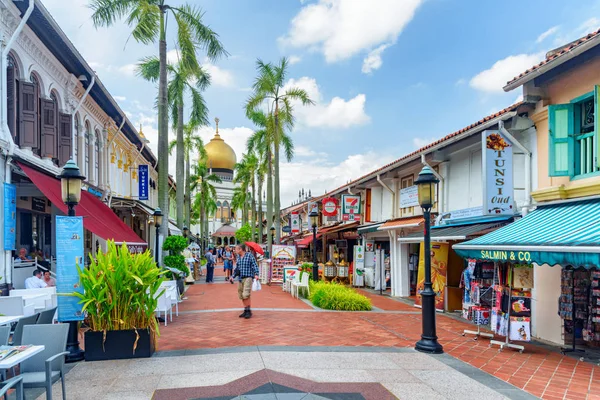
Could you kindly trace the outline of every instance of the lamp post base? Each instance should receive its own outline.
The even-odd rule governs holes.
[[[70,352],[65,358],[65,362],[69,363],[81,361],[84,359],[84,351],[80,349],[79,345],[78,336],[78,321],[69,321],[69,329],[67,341],[67,346],[66,351]]]
[[[443,353],[443,347],[434,339],[427,338],[423,338],[415,344],[415,350],[425,353],[435,354],[439,354]]]

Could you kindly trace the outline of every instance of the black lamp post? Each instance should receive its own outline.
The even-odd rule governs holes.
[[[435,193],[436,185],[439,181],[428,166],[425,166],[419,174],[415,183],[418,188],[418,195],[419,203],[423,211],[424,223],[424,266],[425,270],[424,283],[424,288],[421,294],[422,300],[422,331],[421,340],[416,343],[415,349],[422,352],[439,354],[443,353],[443,349],[437,340],[436,330],[435,299],[436,295],[432,288],[431,275],[430,213],[435,200]]]
[[[85,178],[80,172],[79,168],[73,160],[69,160],[65,165],[59,177],[61,181],[61,193],[62,201],[68,206],[68,217],[75,217],[75,206],[80,202],[81,198],[82,183]],[[75,362],[83,360],[84,356],[84,352],[80,349],[78,340],[79,326],[79,321],[69,321],[69,330],[66,350],[70,353],[66,357],[66,362]]]
[[[157,264],[161,264],[159,262],[159,241],[160,233],[159,229],[162,223],[163,215],[161,209],[157,206],[153,215],[154,219],[155,229],[156,229],[155,234],[155,260]]]
[[[313,273],[313,281],[319,281],[318,271],[317,250],[317,228],[319,220],[319,212],[314,208],[309,214],[309,216],[311,221],[313,233]]]

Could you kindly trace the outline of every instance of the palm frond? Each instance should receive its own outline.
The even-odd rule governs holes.
[[[160,60],[155,56],[151,56],[141,59],[140,62],[136,66],[136,74],[144,79],[154,83],[158,81],[160,74]]]
[[[292,161],[294,154],[294,145],[292,140],[290,136],[284,133],[281,136],[281,138],[280,143],[283,148],[285,155],[287,161],[290,162]]]
[[[181,58],[179,62],[180,66],[180,71],[184,71],[191,74],[196,74],[200,68],[196,53],[197,44],[193,38],[191,29],[186,19],[182,18],[182,14],[173,10],[173,14],[177,23],[177,43],[181,52]]]
[[[285,99],[298,100],[305,106],[310,105],[314,105],[315,103],[309,96],[305,89],[295,87],[291,87],[293,88],[288,88],[285,92],[281,97]]]
[[[132,11],[138,5],[136,0],[91,0],[88,6],[92,11],[92,20],[95,27],[108,27],[114,24],[118,20],[122,18]]]
[[[205,101],[201,93],[193,87],[189,87],[191,93],[192,101],[192,106],[190,118],[190,123],[195,126],[206,125],[208,124],[208,109],[206,105]]]
[[[155,4],[150,3],[146,0],[137,0],[137,6],[131,12],[127,18],[126,21],[129,26],[134,26],[131,35],[136,41],[145,44],[149,44],[155,41],[159,34],[161,13],[160,8]]]
[[[172,9],[176,10],[178,15],[181,20],[186,22],[193,34],[193,40],[201,49],[205,50],[207,55],[210,60],[215,60],[229,55],[222,44],[219,39],[220,36],[202,22],[203,17],[203,13],[200,8],[185,4],[187,5]]]

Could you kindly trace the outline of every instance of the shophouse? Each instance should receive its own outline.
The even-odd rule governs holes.
[[[524,100],[534,106],[529,116],[537,127],[537,189],[531,192],[536,208],[521,220],[480,238],[454,247],[464,256],[493,261],[506,261],[515,258],[533,264],[532,313],[531,329],[533,336],[557,343],[596,346],[600,345],[600,273],[598,268],[600,264],[600,166],[598,154],[600,149],[598,114],[600,87],[600,30],[547,53],[544,60],[507,83],[505,91],[522,90]]]
[[[0,29],[3,37],[1,130],[0,176],[3,182],[0,211],[5,228],[0,231],[2,285],[13,284],[18,287],[22,282],[13,281],[13,252],[24,247],[27,252],[38,252],[38,257],[52,261],[55,254],[54,217],[66,213],[66,208],[61,199],[58,175],[69,158],[75,160],[86,179],[81,201],[75,212],[84,217],[86,254],[101,249],[107,239],[127,243],[133,251],[143,250],[153,238],[148,223],[157,201],[157,186],[156,158],[147,146],[147,141],[134,127],[90,67],[53,19],[40,1],[22,1],[0,0]]]

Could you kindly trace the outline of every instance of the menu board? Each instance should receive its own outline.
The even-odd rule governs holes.
[[[57,269],[57,293],[62,294],[70,294],[74,292],[84,293],[80,281],[77,266],[84,267],[84,252],[83,217],[78,217],[56,216],[56,247],[57,257],[56,261]],[[57,297],[58,303],[58,321],[79,321],[84,319],[82,308],[82,304],[79,304],[80,299],[75,296],[60,295]]]

